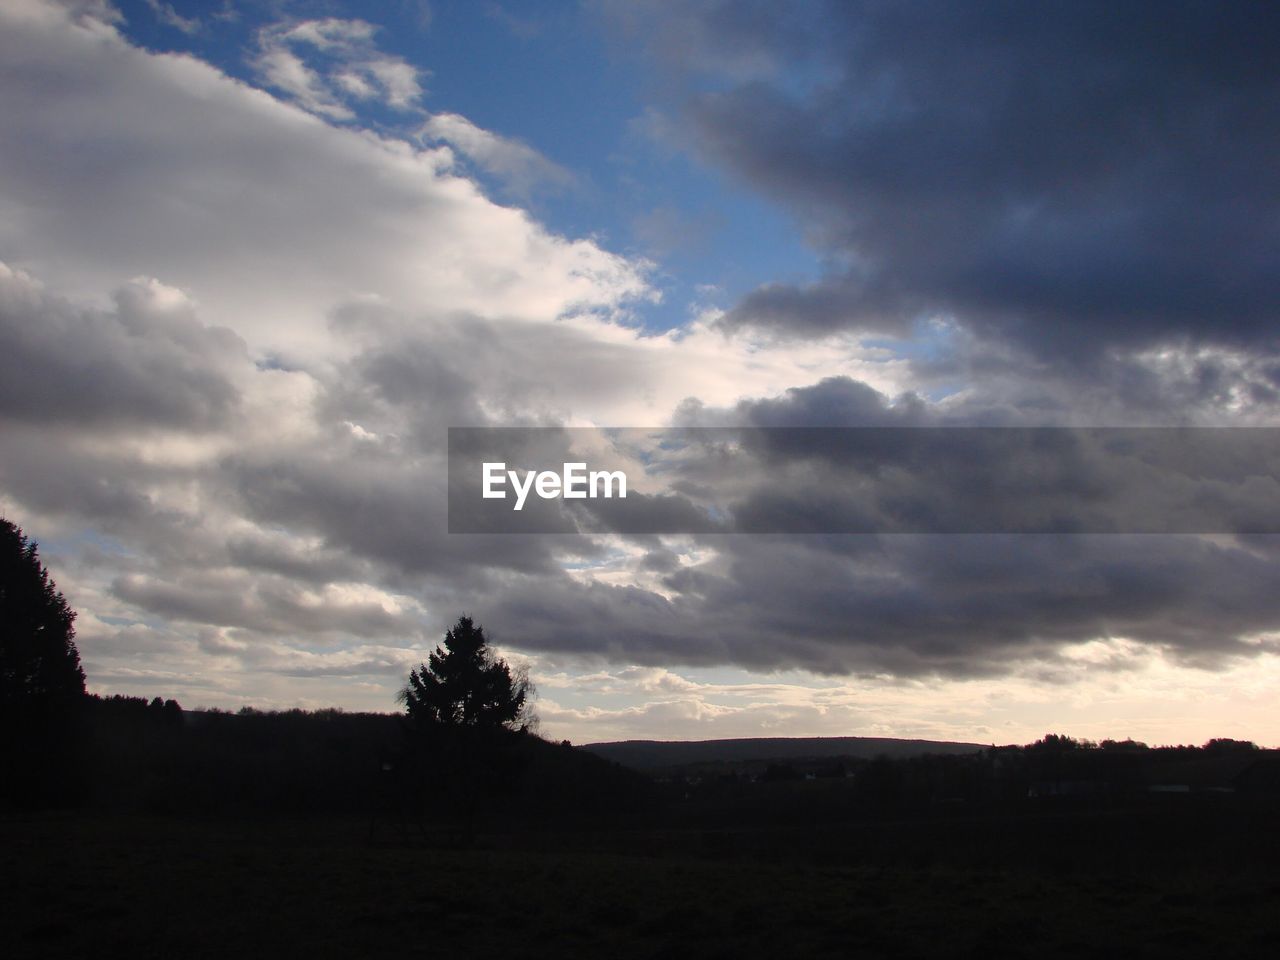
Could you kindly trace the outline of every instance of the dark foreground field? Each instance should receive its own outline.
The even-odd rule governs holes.
[[[624,831],[481,832],[463,847],[447,834],[400,837],[396,824],[381,824],[371,845],[368,819],[238,821],[87,814],[8,814],[0,823],[3,953],[10,957],[405,957],[1068,957],[1264,957],[1280,955],[1280,870],[1275,859],[1273,810],[1190,804],[1121,812],[1060,808],[966,820],[965,816],[824,826],[722,830],[671,823]]]

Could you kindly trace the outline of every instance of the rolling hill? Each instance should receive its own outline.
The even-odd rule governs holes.
[[[959,754],[972,753],[985,748],[984,744],[885,738],[853,737],[811,737],[807,738],[754,738],[695,741],[670,741],[636,740],[585,744],[580,748],[627,767],[648,772],[698,764],[728,763],[732,764],[840,758],[872,759],[883,754],[893,758],[932,754]]]

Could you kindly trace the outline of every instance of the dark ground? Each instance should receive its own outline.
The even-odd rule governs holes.
[[[1273,805],[1234,798],[1176,797],[1125,810],[1050,804],[971,816],[962,811],[856,823],[710,829],[674,819],[634,829],[500,832],[491,825],[464,847],[446,830],[421,837],[394,820],[379,822],[371,845],[368,818],[237,820],[91,813],[5,814],[0,823],[0,944],[8,957],[405,957],[1096,957],[1270,957],[1280,955],[1280,876]]]
[[[576,748],[516,732],[488,738],[422,739],[395,716],[342,714],[338,711],[186,715],[174,703],[90,698],[64,717],[36,717],[26,728],[0,724],[11,735],[0,781],[0,958],[479,957],[485,958],[814,957],[1266,957],[1280,957],[1280,754],[1235,741],[1212,741],[1202,747],[1150,748],[1129,742],[1086,745],[1053,735],[1026,747],[1000,747],[968,755],[791,759],[779,763],[705,762],[650,778]]]

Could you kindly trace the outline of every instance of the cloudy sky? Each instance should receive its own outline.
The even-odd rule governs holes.
[[[1272,4],[581,2],[209,2],[0,0],[0,511],[34,538],[72,606],[92,691],[175,697],[186,706],[395,708],[395,691],[459,613],[472,613],[507,657],[530,667],[545,735],[587,740],[855,734],[1023,743],[1049,732],[1172,743],[1231,736],[1280,745],[1280,538],[1265,535],[821,533],[835,476],[782,470],[762,509],[808,511],[817,533],[450,535],[447,521],[448,427],[1023,427],[1280,426],[1280,12]],[[1250,503],[1276,493],[1255,475]],[[1011,495],[974,486],[974,504]]]

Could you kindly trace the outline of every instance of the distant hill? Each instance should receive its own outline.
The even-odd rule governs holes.
[[[701,764],[729,763],[733,764],[832,758],[870,759],[883,755],[895,758],[932,754],[966,754],[985,749],[985,744],[885,738],[851,737],[812,737],[808,738],[754,738],[695,741],[670,741],[634,740],[586,744],[580,748],[632,769],[651,771]]]

